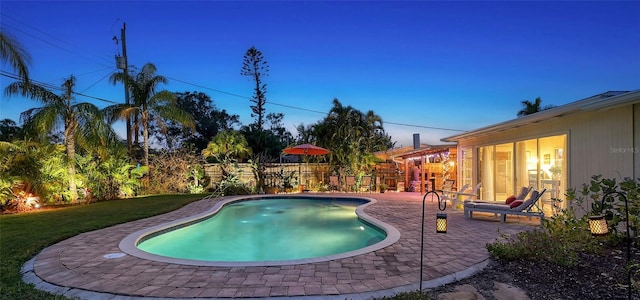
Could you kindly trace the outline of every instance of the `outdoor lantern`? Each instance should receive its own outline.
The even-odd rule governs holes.
[[[629,208],[628,199],[625,192],[611,191],[603,195],[601,202],[601,206],[604,210],[605,199],[614,195],[617,195],[619,200],[623,201],[626,215],[625,221],[626,227],[626,240],[627,264],[630,264],[631,260],[631,246],[632,242],[630,230],[629,217]],[[589,228],[592,235],[597,236],[605,235],[609,233],[608,225],[604,215],[598,215],[589,217]],[[627,284],[628,300],[632,300],[632,268],[627,268]]]
[[[436,233],[446,233],[447,231],[447,214],[442,213],[438,213],[437,215],[436,213]]]
[[[595,236],[605,235],[609,232],[608,225],[604,216],[605,215],[599,215],[597,216],[593,216],[589,217],[589,226],[591,234]]]

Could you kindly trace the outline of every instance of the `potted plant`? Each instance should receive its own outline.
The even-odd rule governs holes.
[[[381,183],[380,185],[379,183],[379,187],[380,193],[385,193],[386,189],[387,189],[387,185],[385,183]]]

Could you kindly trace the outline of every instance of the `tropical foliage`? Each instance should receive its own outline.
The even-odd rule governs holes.
[[[521,101],[522,106],[523,104],[523,109],[519,110],[516,116],[520,117],[531,114],[539,112],[543,110],[554,108],[556,106],[550,105],[543,107],[542,108],[541,103],[542,101],[540,97],[537,97],[533,102],[526,100]]]
[[[167,90],[156,92],[158,85],[167,83],[167,79],[163,76],[156,74],[157,69],[154,64],[148,63],[142,67],[139,73],[132,75],[121,73],[114,73],[110,79],[112,83],[123,82],[130,91],[132,99],[132,104],[117,104],[105,108],[107,115],[112,122],[118,119],[122,120],[133,119],[133,125],[135,136],[137,142],[137,132],[141,127],[144,145],[143,148],[143,164],[149,167],[149,134],[151,126],[155,126],[163,134],[167,134],[167,125],[165,120],[171,120],[191,129],[195,129],[193,118],[191,115],[177,106],[175,95]]]
[[[223,181],[234,183],[238,182],[237,165],[238,161],[249,157],[252,153],[244,136],[238,131],[227,130],[215,136],[213,140],[208,144],[207,148],[202,151],[202,155],[207,159],[210,159],[214,162],[220,163]]]
[[[5,88],[5,94],[9,95],[22,94],[43,104],[44,106],[30,109],[22,113],[21,117],[24,122],[25,130],[33,135],[38,137],[40,141],[46,141],[49,134],[62,127],[64,138],[63,142],[66,149],[66,162],[69,182],[68,183],[71,201],[78,199],[76,180],[75,156],[77,146],[90,150],[96,145],[106,146],[115,142],[115,135],[110,127],[104,125],[102,114],[96,106],[90,103],[75,103],[74,95],[75,77],[71,76],[62,85],[62,94],[58,95],[41,86],[22,82],[14,82]],[[98,149],[96,146],[93,150]]]
[[[24,82],[28,84],[29,82],[29,76],[28,65],[32,61],[30,56],[17,40],[3,32],[0,32],[0,56],[3,61],[7,62],[11,65],[13,69],[17,71],[19,76],[22,80]]]
[[[141,179],[147,171],[147,167],[142,167],[131,164],[126,154],[124,147],[118,147],[106,158],[88,155],[79,157],[78,162],[80,169],[80,178],[83,188],[83,200],[89,202],[93,200],[106,200],[136,196],[140,192],[141,186]]]
[[[591,181],[587,184],[583,184],[580,189],[572,188],[567,190],[567,201],[577,204],[575,206],[588,216],[591,215],[604,215],[611,229],[615,233],[620,234],[619,229],[621,223],[625,223],[628,208],[630,232],[634,234],[632,238],[637,241],[640,234],[640,179],[624,178],[619,182],[614,178],[610,179],[604,178],[600,175],[592,176]],[[607,197],[602,201],[605,194],[612,193]]]
[[[266,85],[263,78],[268,75],[269,67],[261,52],[252,46],[245,54],[241,74],[248,77],[254,85],[250,108],[255,121],[248,125],[241,125],[238,116],[216,108],[209,96],[201,92],[175,93],[159,89],[160,85],[167,83],[167,78],[158,74],[155,65],[149,63],[129,73],[113,73],[110,79],[112,84],[122,83],[131,97],[130,103],[112,105],[100,110],[94,104],[76,101],[76,79],[72,74],[59,88],[27,83],[30,58],[17,42],[4,34],[0,34],[2,60],[9,63],[23,77],[5,88],[5,94],[30,98],[43,105],[23,112],[21,116],[22,127],[8,119],[0,121],[0,205],[4,208],[11,204],[22,203],[29,195],[36,195],[43,203],[60,204],[97,201],[138,195],[142,193],[166,193],[201,192],[209,185],[202,166],[205,161],[221,163],[224,179],[216,185],[225,188],[226,194],[253,192],[265,187],[265,177],[276,178],[288,189],[298,181],[293,172],[266,175],[265,166],[275,161],[285,147],[294,144],[294,136],[284,127],[284,113],[266,113]],[[353,174],[369,173],[374,162],[373,152],[394,146],[382,126],[382,119],[372,111],[363,113],[349,106],[344,106],[335,98],[334,105],[325,119],[306,128],[300,126],[298,141],[307,141],[331,149],[332,154],[321,159],[330,163],[333,170]],[[111,127],[118,120],[131,122],[131,148],[126,149]],[[247,160],[252,163],[255,182],[248,186],[241,182],[237,163]]]
[[[332,170],[336,173],[343,173],[360,176],[371,171],[376,159],[373,153],[377,151],[387,150],[393,146],[391,139],[384,131],[382,118],[371,111],[364,113],[350,106],[344,106],[338,99],[334,99],[332,108],[325,119],[309,127],[299,126],[299,137],[320,146],[332,150],[327,157]]]

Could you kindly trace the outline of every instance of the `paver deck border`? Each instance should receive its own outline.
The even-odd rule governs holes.
[[[138,230],[193,215],[211,209],[213,203],[208,200],[201,200],[169,213],[81,234],[46,248],[23,266],[23,281],[35,284],[37,288],[56,294],[83,299],[133,299],[152,298],[175,299],[281,298],[336,299],[368,299],[392,295],[406,291],[417,290],[419,282],[420,222],[422,195],[415,193],[359,194],[376,199],[376,203],[365,208],[367,214],[398,229],[402,235],[397,242],[384,248],[360,255],[328,261],[295,265],[263,267],[212,267],[192,266],[153,261],[131,256],[108,258],[104,256],[120,252],[118,245],[123,238]],[[449,229],[446,235],[427,229],[434,224],[437,204],[427,201],[425,243],[424,288],[432,288],[473,275],[487,265],[489,255],[483,245],[496,240],[501,234],[513,234],[533,227],[525,221],[501,223],[496,220],[465,220],[462,211],[449,211]],[[350,198],[356,194],[345,194]]]

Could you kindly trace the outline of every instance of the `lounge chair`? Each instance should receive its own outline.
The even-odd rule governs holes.
[[[463,186],[459,191],[455,193],[455,197],[452,203],[454,209],[462,209],[464,203],[474,202],[478,203],[483,201],[476,200],[478,197],[479,190],[483,184],[479,183],[470,191],[467,191],[466,188],[468,185]]]
[[[519,200],[514,201],[515,205],[513,203],[508,205],[506,204],[481,203],[477,202],[468,202],[464,204],[464,214],[467,219],[471,219],[473,216],[473,212],[482,212],[493,213],[497,216],[499,213],[501,216],[501,222],[504,223],[507,215],[520,215],[530,217],[539,217],[542,224],[544,218],[544,214],[537,203],[546,190],[546,188],[540,192],[534,190],[529,198],[523,201]]]
[[[453,195],[450,195],[456,192],[452,189],[454,188],[455,180],[445,180],[443,183],[442,188],[438,190],[433,190],[438,193],[439,193],[441,198],[447,198],[451,199]],[[432,203],[433,201],[433,196],[432,198]]]
[[[361,186],[361,190],[371,192],[371,176],[363,176],[362,179]]]
[[[338,191],[339,189],[339,180],[338,176],[330,176],[329,179],[329,190],[334,191]]]
[[[525,200],[528,194],[533,190],[533,189],[532,185],[528,187],[522,187],[518,195],[513,196],[515,201],[516,200]],[[466,200],[463,200],[465,204],[470,202],[477,203],[501,204],[510,204],[503,201],[505,200],[495,201],[480,200],[474,199],[470,199],[475,197],[470,197]],[[481,182],[476,186],[475,191],[477,192],[481,186]],[[476,196],[477,199],[477,195],[470,194],[468,195],[475,196]]]
[[[347,192],[355,191],[355,176],[346,176],[346,184]]]
[[[465,183],[459,190],[455,191],[443,191],[441,198],[442,201],[449,202],[450,205],[455,208],[457,206],[461,196],[468,189],[469,185]]]

